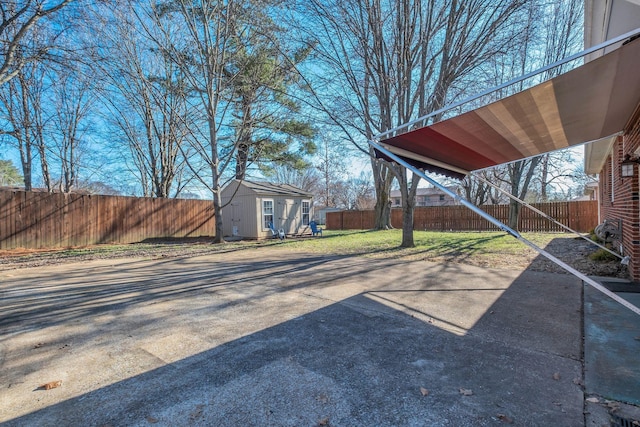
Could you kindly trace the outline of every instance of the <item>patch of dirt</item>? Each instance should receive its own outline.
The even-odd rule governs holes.
[[[615,277],[629,279],[628,267],[622,264],[618,261],[593,261],[588,256],[596,251],[598,247],[582,239],[578,238],[566,237],[553,239],[544,249],[581,273],[592,276]],[[537,271],[543,271],[561,273],[567,272],[559,266],[543,256],[539,255],[530,264],[529,269]]]
[[[237,250],[239,245],[233,243],[217,244],[210,243],[212,239],[178,240],[173,239],[164,241],[156,240],[146,243],[139,243],[127,245],[97,245],[88,247],[39,250],[29,250],[21,249],[0,251],[0,270],[8,270],[87,261],[93,260],[130,258],[149,259],[173,258],[195,256]]]
[[[23,250],[0,251],[0,270],[9,270],[92,260],[132,258],[153,259],[187,257],[242,250],[247,250],[269,244],[269,241],[255,242],[232,242],[221,244],[213,244],[210,239],[174,239],[170,240],[155,240],[144,243],[125,245],[101,245],[83,248],[52,250]],[[627,268],[618,261],[602,262],[589,259],[589,255],[597,250],[597,247],[582,239],[569,236],[553,239],[544,249],[572,267],[586,275],[624,278],[628,278]],[[485,253],[464,257],[452,255],[443,257],[431,256],[423,253],[421,258],[429,261],[440,262],[455,262],[493,268],[527,268],[531,270],[569,274],[562,268],[546,258],[523,245],[523,250],[516,254]],[[288,250],[279,246],[279,250]],[[415,258],[410,254],[407,258]]]

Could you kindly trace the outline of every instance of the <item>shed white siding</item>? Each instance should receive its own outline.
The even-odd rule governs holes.
[[[272,233],[266,225],[264,206],[265,201],[270,203],[273,209],[272,219],[275,228],[284,230],[287,235],[311,234],[308,224],[303,224],[303,202],[309,202],[309,214],[308,219],[312,219],[312,195],[290,186],[277,186],[271,184],[234,181],[222,190],[222,201],[224,206],[230,200],[229,204],[223,208],[223,232],[225,237],[232,237],[254,239],[267,239],[272,237]]]

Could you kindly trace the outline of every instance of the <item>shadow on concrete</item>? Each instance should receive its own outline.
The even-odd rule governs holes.
[[[356,257],[303,256],[286,259],[225,259],[203,257],[80,267],[74,270],[27,277],[22,286],[3,291],[2,342],[19,333],[72,324],[91,325],[54,342],[96,345],[95,335],[104,332],[95,322],[110,314],[109,331],[116,333],[119,320],[130,322],[122,339],[148,339],[162,328],[193,322],[191,333],[212,344],[204,350],[172,362],[159,361],[148,370],[7,421],[4,425],[146,425],[287,426],[322,425],[341,426],[404,425],[455,426],[499,425],[512,421],[518,425],[583,425],[583,409],[581,347],[581,283],[571,276],[527,271],[519,273],[457,265],[395,260],[380,261]],[[254,331],[218,344],[214,338],[217,328],[231,328],[225,313],[244,309],[233,320]],[[126,313],[157,304],[170,310],[149,311],[149,316],[130,319]],[[284,307],[306,304],[313,308],[291,318]],[[190,335],[174,335],[172,343],[189,342]],[[54,354],[42,363],[56,363]],[[26,362],[17,371],[29,369]]]

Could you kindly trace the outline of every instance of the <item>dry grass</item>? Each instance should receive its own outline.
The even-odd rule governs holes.
[[[537,252],[514,238],[502,232],[442,232],[414,231],[415,248],[399,248],[402,237],[402,230],[368,231],[359,230],[337,231],[325,230],[323,237],[279,240],[230,242],[222,244],[212,244],[210,239],[189,239],[157,241],[125,245],[99,245],[90,247],[40,251],[22,250],[0,252],[0,269],[21,268],[97,259],[139,258],[146,259],[208,255],[212,255],[218,252],[238,252],[254,250],[261,248],[286,252],[293,251],[301,253],[320,253],[332,256],[362,256],[374,258],[388,258],[419,259],[437,262],[455,262],[495,268],[531,268],[539,270],[561,272],[554,264],[539,256]],[[523,236],[541,248],[548,248],[566,262],[588,274],[625,276],[625,272],[620,269],[616,261],[601,263],[589,259],[588,255],[595,251],[596,247],[567,234],[524,233]]]

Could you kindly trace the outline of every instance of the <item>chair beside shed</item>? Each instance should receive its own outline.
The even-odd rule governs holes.
[[[310,229],[311,229],[313,237],[314,236],[322,236],[322,232],[323,230],[320,226],[319,228],[317,224],[315,221],[311,221],[309,224]]]

